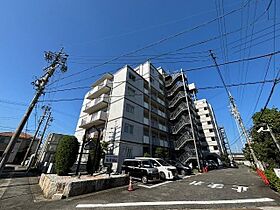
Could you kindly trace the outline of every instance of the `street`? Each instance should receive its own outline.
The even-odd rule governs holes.
[[[1,209],[184,209],[188,208],[193,209],[207,209],[244,208],[263,209],[260,207],[276,207],[271,209],[280,209],[280,196],[268,187],[264,185],[260,178],[248,168],[243,166],[238,169],[226,169],[214,170],[204,174],[188,176],[183,179],[175,181],[169,181],[145,185],[140,184],[134,184],[134,191],[130,192],[127,191],[127,186],[108,190],[67,199],[54,201],[47,201],[43,199],[39,192],[38,187],[35,183],[36,178],[13,178],[10,183],[5,192],[1,194]]]

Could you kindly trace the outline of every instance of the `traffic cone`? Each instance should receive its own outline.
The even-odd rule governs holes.
[[[128,191],[133,191],[134,190],[133,187],[132,181],[132,177],[130,176],[129,184],[128,187]]]

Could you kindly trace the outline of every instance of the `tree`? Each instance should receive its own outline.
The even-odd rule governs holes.
[[[165,159],[169,157],[169,152],[167,148],[157,147],[155,150],[155,157],[161,158]]]
[[[64,135],[59,142],[56,150],[55,159],[55,165],[56,173],[59,175],[67,175],[67,174],[70,170],[70,169],[74,164],[77,158],[78,153],[79,149],[79,145],[78,141],[75,136]]]
[[[277,108],[274,108],[270,109],[265,109],[260,119],[261,112],[258,112],[253,115],[253,127],[251,132],[252,140],[252,147],[256,154],[257,158],[265,164],[266,168],[270,168],[279,167],[280,165],[280,153],[277,148],[269,132],[262,132],[258,133],[257,130],[259,129],[260,125],[264,123],[268,124],[278,140],[279,142],[280,132],[280,112]]]

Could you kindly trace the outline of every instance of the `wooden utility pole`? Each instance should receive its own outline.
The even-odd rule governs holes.
[[[66,63],[68,54],[67,56],[64,52],[63,54],[63,49],[58,53],[46,52],[45,54],[45,58],[50,64],[45,70],[46,73],[39,79],[34,82],[34,86],[35,86],[37,91],[25,113],[22,119],[13,135],[10,140],[2,156],[2,158],[0,162],[0,175],[3,170],[7,161],[8,161],[10,154],[26,123],[34,107],[38,101],[38,100],[43,93],[47,83],[48,83],[49,79],[54,73],[59,66],[62,72],[67,72],[67,68]]]

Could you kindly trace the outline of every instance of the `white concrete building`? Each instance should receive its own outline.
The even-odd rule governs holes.
[[[186,76],[183,72],[171,75],[167,74],[162,68],[156,68],[148,61],[133,69],[129,66],[125,66],[117,71],[113,74],[105,74],[92,85],[91,89],[85,96],[75,134],[75,135],[81,143],[86,129],[90,129],[89,133],[91,137],[97,138],[97,133],[94,127],[102,130],[101,140],[109,142],[112,149],[111,153],[118,156],[118,164],[113,164],[113,169],[119,170],[122,162],[126,158],[133,158],[137,156],[142,156],[147,153],[153,156],[157,147],[161,147],[167,149],[182,162],[192,162],[196,163],[204,158],[201,149],[199,133],[199,119],[195,109],[192,86],[188,84]],[[83,156],[83,163],[87,160],[86,155]]]
[[[224,153],[223,149],[224,149],[218,128],[215,116],[212,107],[207,101],[206,99],[200,99],[202,100],[197,100],[193,103],[195,103],[196,110],[199,116],[201,124],[201,126],[199,126],[199,130],[201,137],[202,146],[202,150],[204,154],[204,158],[212,154],[216,154],[220,157]]]

